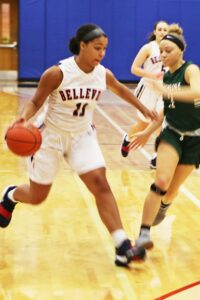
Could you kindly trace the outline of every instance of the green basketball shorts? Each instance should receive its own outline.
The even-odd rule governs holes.
[[[176,149],[177,152],[179,156],[179,164],[184,164],[195,165],[197,169],[198,168],[200,164],[200,136],[184,136],[183,140],[180,140],[180,135],[171,129],[167,127],[163,129],[163,130],[158,137],[157,137],[155,146],[157,151],[157,149],[159,145],[162,140],[169,144]]]

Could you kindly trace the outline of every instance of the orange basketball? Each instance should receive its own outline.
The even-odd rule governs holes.
[[[38,128],[37,128],[32,124],[30,124],[26,127],[23,126],[22,122],[16,122],[14,125],[8,128],[5,137],[6,142],[9,149],[15,154],[21,156],[30,156],[34,154],[40,147],[42,142],[42,137],[40,132]]]

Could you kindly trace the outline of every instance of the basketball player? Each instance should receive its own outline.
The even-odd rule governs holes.
[[[143,211],[142,221],[139,238],[135,243],[139,246],[143,246],[146,248],[153,248],[153,242],[150,237],[150,229],[152,225],[157,225],[164,219],[172,201],[176,196],[180,187],[194,169],[199,167],[200,163],[200,72],[198,66],[190,62],[185,61],[183,56],[186,45],[184,38],[182,34],[183,30],[177,23],[169,26],[169,33],[163,37],[160,43],[161,60],[169,69],[164,76],[164,87],[160,83],[154,86],[163,94],[164,106],[164,114],[166,121],[166,126],[162,131],[156,141],[157,155],[157,168],[155,176],[155,181],[151,186],[145,201]],[[163,115],[160,115],[159,121],[154,122],[142,132],[137,134],[130,144],[130,148],[136,148],[143,145],[143,141],[149,138],[150,134],[163,122]]]
[[[76,172],[95,198],[100,217],[110,233],[113,239],[116,250],[116,257],[115,264],[121,266],[126,266],[133,260],[144,257],[145,252],[143,248],[136,248],[132,246],[123,228],[115,199],[107,180],[105,162],[96,138],[96,134],[95,129],[92,123],[93,112],[103,91],[107,88],[141,111],[145,117],[156,118],[156,113],[150,111],[130,92],[128,88],[119,82],[111,72],[100,64],[106,52],[108,39],[104,31],[98,26],[91,24],[87,24],[80,27],[77,32],[75,37],[70,40],[69,48],[75,56],[70,57],[61,61],[57,66],[53,66],[45,71],[42,75],[36,92],[31,101],[26,104],[21,116],[24,120],[24,127],[29,119],[34,116],[49,96],[48,102],[48,106],[42,130],[43,143],[40,149],[34,156],[27,158],[27,166],[29,175],[30,183],[16,187],[17,186],[10,186],[5,190],[2,201],[0,205],[0,226],[4,227],[8,226],[16,203],[21,202],[25,203],[38,204],[44,201],[48,195],[59,167],[59,162],[61,155],[71,167]]]
[[[143,46],[139,51],[132,64],[131,68],[131,72],[136,75],[142,77],[136,88],[134,93],[143,104],[150,109],[155,109],[158,113],[163,107],[163,103],[162,98],[159,93],[149,87],[149,79],[162,79],[164,74],[164,70],[163,65],[160,59],[160,54],[159,45],[160,41],[163,37],[168,31],[168,26],[167,22],[163,21],[158,21],[154,26],[154,30],[148,39],[148,43]],[[137,123],[132,126],[129,131],[125,136],[123,140],[121,148],[121,152],[122,156],[127,157],[128,155],[129,149],[128,145],[133,134],[144,129],[149,125],[150,119],[145,117],[138,110]],[[156,168],[156,155],[154,154],[150,163],[150,168]],[[160,132],[160,130],[157,131]]]

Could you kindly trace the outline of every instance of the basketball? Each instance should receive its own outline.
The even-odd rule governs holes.
[[[22,122],[16,122],[14,125],[8,128],[5,137],[6,142],[9,149],[11,151],[15,154],[21,156],[30,156],[32,155],[40,148],[42,140],[41,134],[38,128],[37,128],[32,124],[28,124],[27,128],[23,126]]]

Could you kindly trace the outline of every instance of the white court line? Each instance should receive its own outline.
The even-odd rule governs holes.
[[[187,189],[183,186],[181,186],[180,191],[192,202],[198,207],[200,207],[200,200]],[[97,109],[101,115],[103,115],[111,125],[115,128],[123,135],[125,135],[126,132],[111,119],[98,105],[97,108]],[[151,155],[143,149],[139,149],[140,153],[141,152],[149,161],[151,157]]]
[[[183,186],[182,185],[180,189],[181,191],[181,192],[187,196],[194,204],[200,208],[200,200],[187,189]]]

